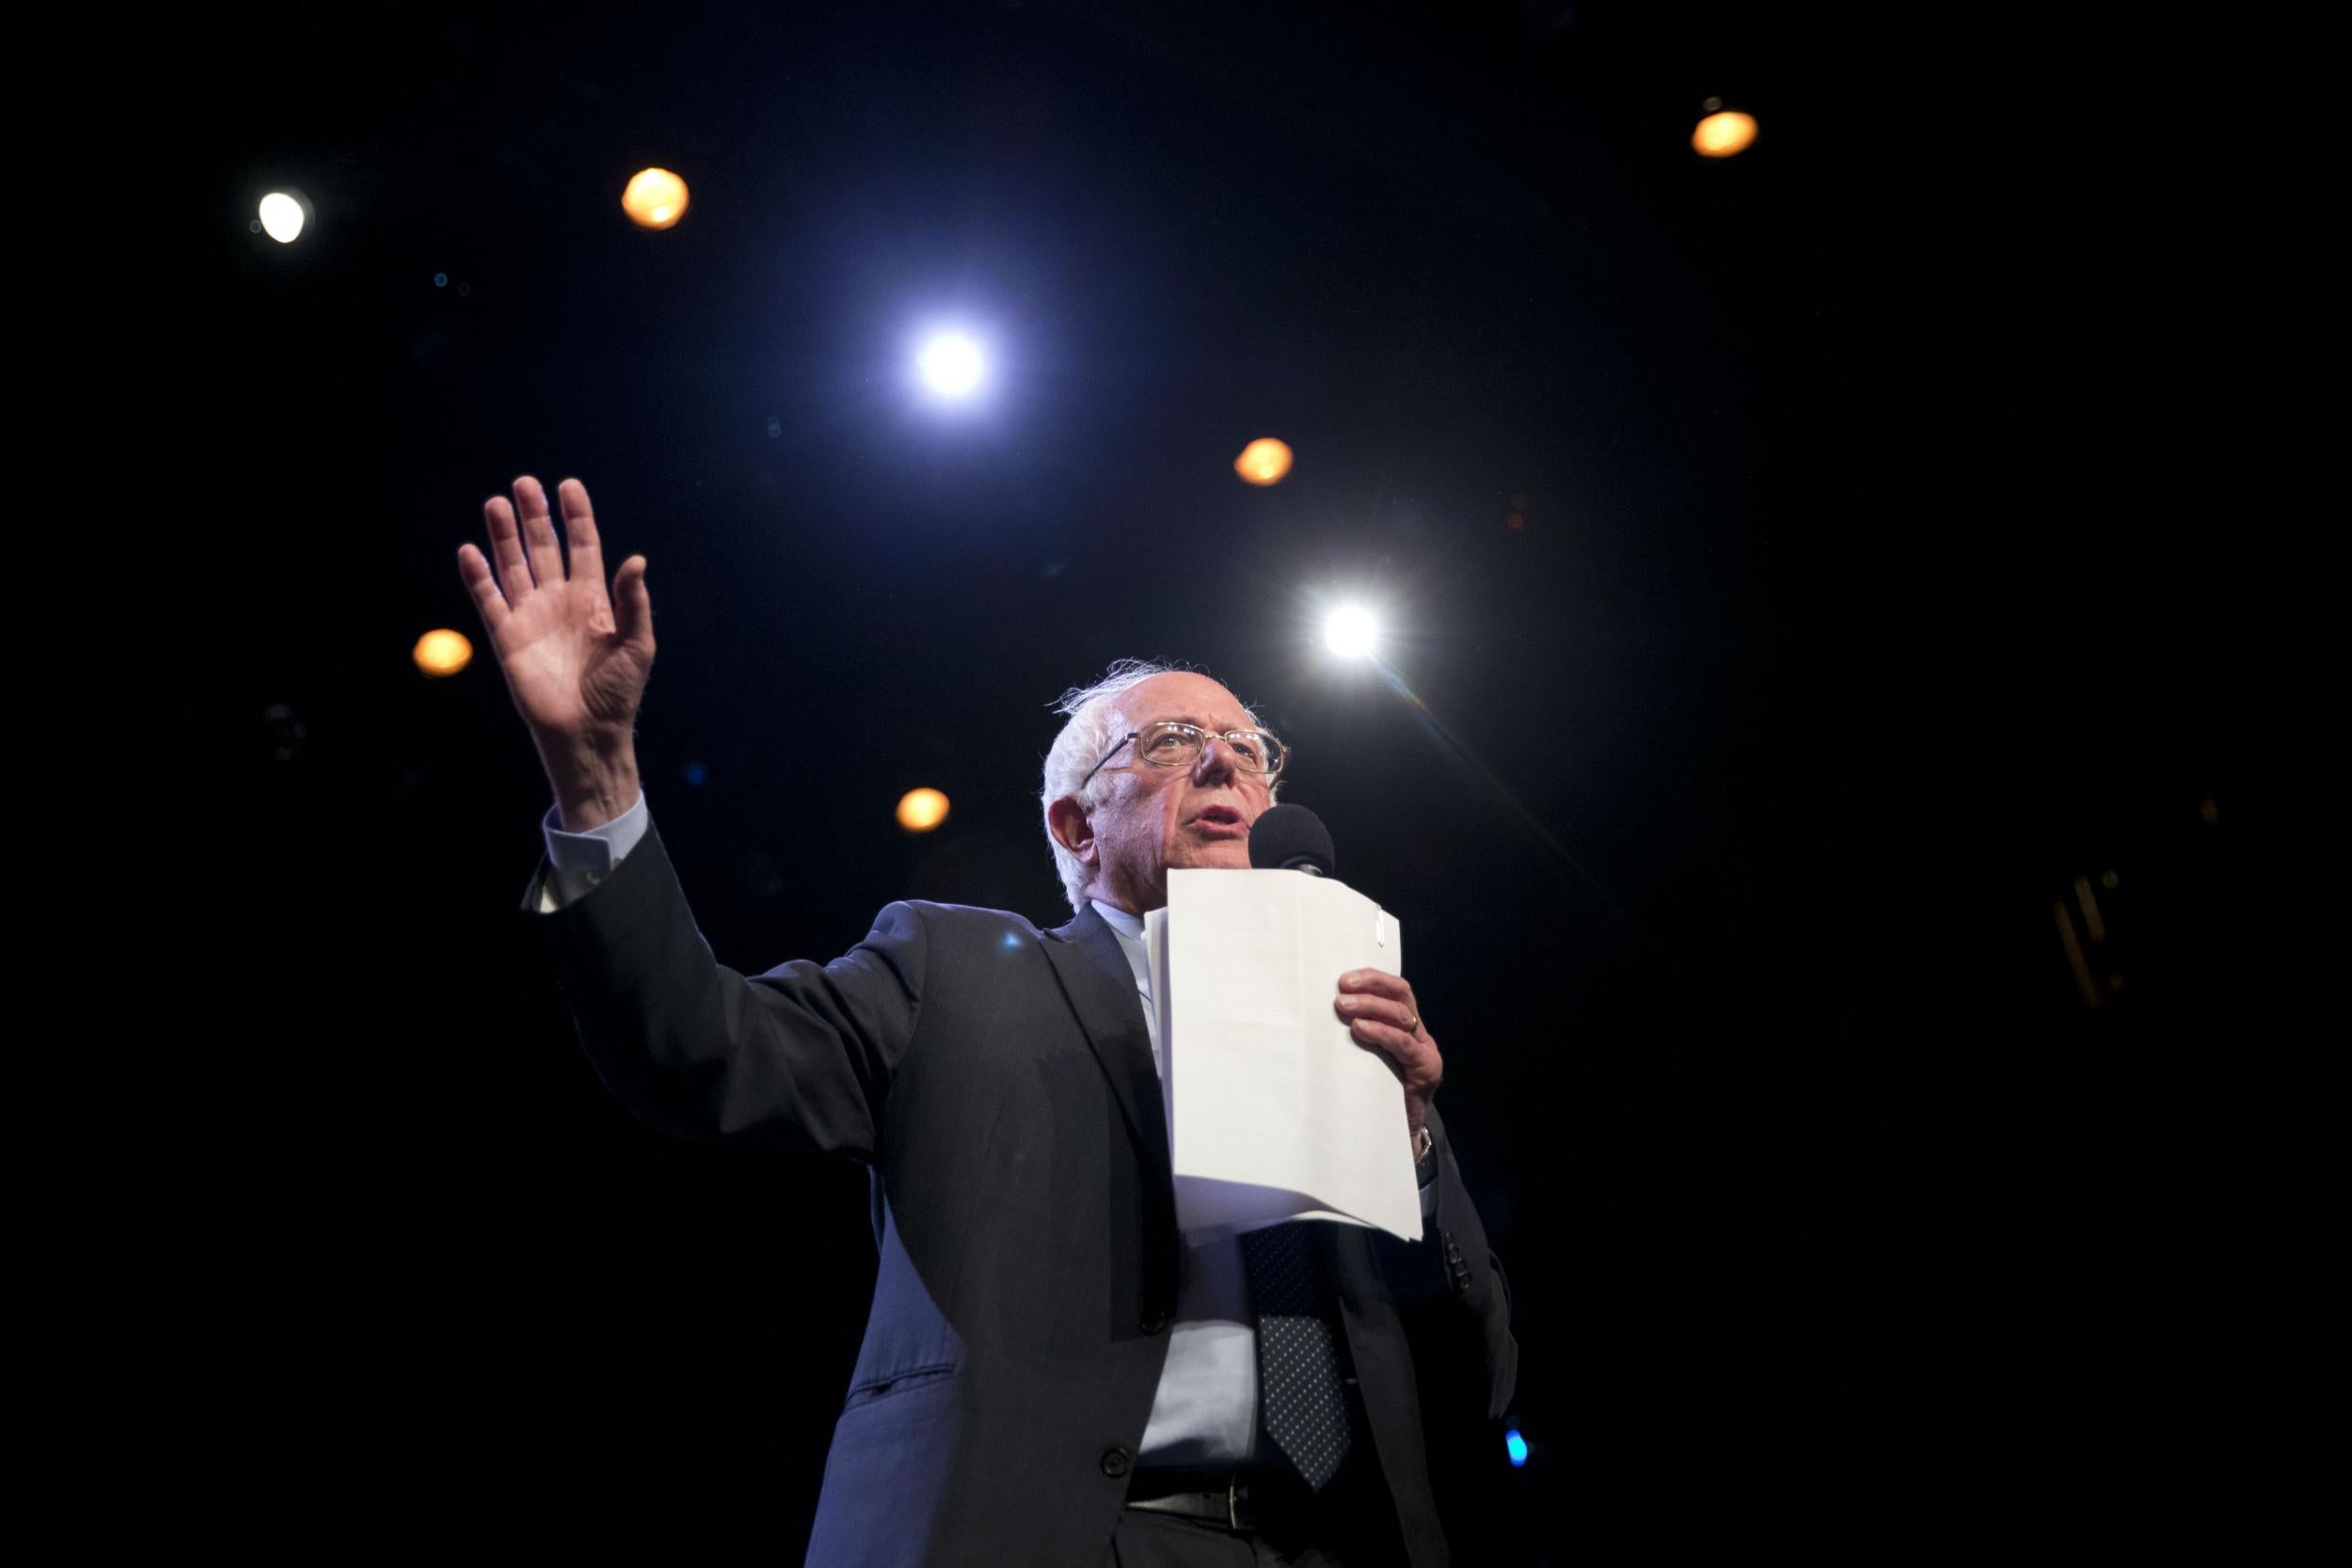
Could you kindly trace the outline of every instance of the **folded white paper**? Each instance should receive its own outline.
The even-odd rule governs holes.
[[[1401,928],[1377,904],[1342,884],[1293,870],[1171,870],[1167,909],[1146,916],[1146,940],[1158,1020],[1179,1226],[1190,1231],[1245,1230],[1295,1218],[1334,1219],[1382,1228],[1407,1240],[1421,1239],[1422,1220],[1400,1081],[1378,1054],[1358,1044],[1334,1006],[1342,973],[1364,967],[1402,974]]]

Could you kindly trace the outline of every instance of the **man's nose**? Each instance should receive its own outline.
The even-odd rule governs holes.
[[[1197,783],[1206,783],[1215,780],[1231,780],[1238,772],[1238,765],[1230,747],[1220,736],[1210,736],[1204,742],[1195,766],[1194,774]]]

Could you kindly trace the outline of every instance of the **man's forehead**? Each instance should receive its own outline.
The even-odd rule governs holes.
[[[1254,723],[1254,720],[1231,691],[1211,678],[1189,672],[1174,672],[1148,678],[1121,695],[1120,711],[1132,724],[1162,719],[1192,719],[1207,724]]]

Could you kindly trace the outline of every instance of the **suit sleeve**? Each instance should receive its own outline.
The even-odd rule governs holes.
[[[864,941],[829,965],[795,960],[751,977],[719,964],[695,925],[658,832],[649,826],[641,842],[588,894],[532,921],[548,934],[560,980],[588,1055],[609,1089],[643,1119],[666,1132],[704,1139],[743,1139],[872,1160],[882,1107],[894,1070],[913,1043],[921,1013],[926,931],[920,911],[902,902],[885,908]]]
[[[1510,1328],[1511,1304],[1508,1282],[1464,1182],[1440,1117],[1433,1107],[1429,1116],[1438,1170],[1434,1218],[1425,1223],[1422,1241],[1412,1244],[1383,1236],[1379,1243],[1379,1264],[1406,1318],[1416,1360],[1455,1417],[1497,1421],[1507,1414],[1516,1387],[1518,1348]]]

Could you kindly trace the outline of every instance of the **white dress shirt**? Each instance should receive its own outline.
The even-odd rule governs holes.
[[[1248,1463],[1257,1441],[1258,1366],[1254,1323],[1238,1238],[1185,1233],[1168,1361],[1138,1452],[1138,1463],[1202,1468]],[[1140,917],[1097,900],[1091,906],[1108,924],[1134,971],[1156,1067],[1166,1073]]]

